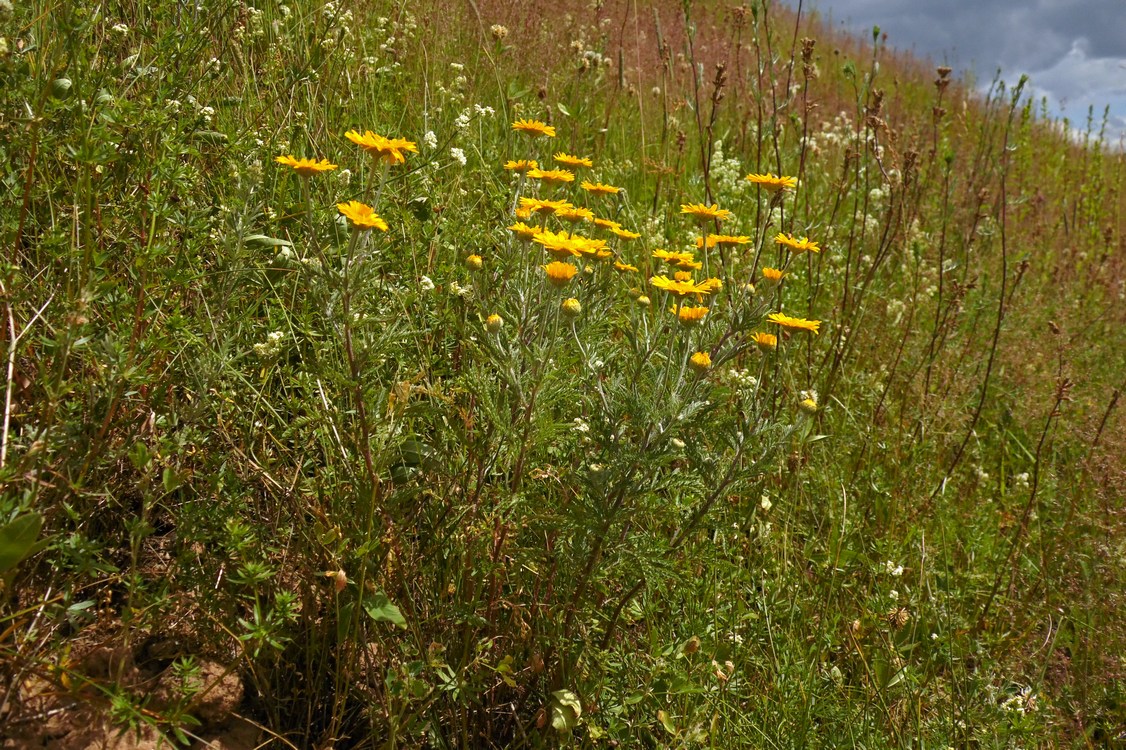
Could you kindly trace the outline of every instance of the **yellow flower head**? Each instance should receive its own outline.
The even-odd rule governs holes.
[[[527,197],[520,197],[520,207],[525,208],[532,212],[550,215],[573,207],[568,201],[562,200],[553,201]]]
[[[706,240],[707,248],[710,249],[719,246],[728,246],[749,244],[752,239],[748,236],[714,235],[708,234]],[[697,248],[703,249],[704,243],[704,237],[699,237],[694,241]]]
[[[776,312],[768,315],[768,320],[785,328],[800,330],[806,330],[818,335],[821,321],[790,317],[780,312]]]
[[[625,229],[619,226],[610,227],[610,231],[617,236],[621,238],[630,240],[639,238],[641,237],[640,233],[633,232]]]
[[[694,294],[699,299],[720,288],[723,284],[717,279],[710,279],[698,283],[691,280],[671,280],[664,276],[654,276],[649,279],[652,286],[679,296]]]
[[[499,332],[503,326],[504,322],[503,318],[497,314],[490,314],[486,321],[486,328],[488,332],[494,334]]]
[[[702,322],[709,311],[709,308],[702,306],[694,306],[682,305],[678,313],[677,313],[680,324],[686,327],[693,327],[698,325]]]
[[[533,241],[541,245],[550,253],[557,258],[561,259],[569,257],[576,257],[582,254],[578,243],[565,231],[557,233],[549,230],[545,230],[532,237]]]
[[[578,273],[578,268],[569,263],[555,261],[542,266],[545,272],[548,280],[552,285],[561,288],[569,283],[572,278]]]
[[[751,174],[746,176],[746,180],[771,192],[776,192],[784,190],[792,190],[796,188],[797,184],[797,179],[793,177],[783,176],[779,176],[769,173],[765,174]]]
[[[695,261],[692,253],[675,252],[659,249],[653,252],[653,257],[686,270],[698,270],[702,267],[702,263]]]
[[[593,223],[600,228],[612,230],[616,228],[621,229],[621,224],[615,221],[603,218],[594,218]]]
[[[774,351],[777,347],[777,338],[775,335],[763,332],[757,332],[753,335],[752,339],[759,349],[763,351]]]
[[[388,231],[388,224],[375,213],[372,207],[355,200],[337,204],[338,211],[348,219],[354,229],[364,231],[374,229],[382,231]]]
[[[614,267],[617,271],[624,272],[637,272],[640,270],[638,268],[630,264],[624,263],[619,261],[615,261]]]
[[[597,195],[602,195],[617,194],[621,192],[621,188],[600,183],[592,183],[584,180],[581,184],[582,189]]]
[[[515,210],[514,214],[516,218],[522,221],[530,219],[532,215],[532,209],[525,207],[520,207]]]
[[[779,232],[774,239],[777,244],[788,247],[797,252],[809,251],[810,252],[819,252],[821,248],[817,242],[811,241],[806,237],[795,238],[793,235]]]
[[[542,227],[538,226],[530,226],[521,221],[506,228],[515,233],[522,241],[529,242],[535,238],[535,236],[544,231]]]
[[[572,207],[557,212],[556,215],[559,219],[570,222],[591,221],[594,219],[594,213],[588,209],[581,207]]]
[[[465,263],[468,268],[473,271],[480,270],[483,266],[483,259],[480,255],[472,254],[466,257]]]
[[[308,177],[320,173],[337,169],[338,165],[332,164],[325,158],[319,161],[307,158],[297,159],[290,155],[283,155],[275,158],[275,162],[291,167],[302,177]]]
[[[705,204],[681,204],[681,213],[692,216],[697,222],[702,223],[713,220],[719,221],[723,221],[732,217],[732,212],[725,209],[719,209],[717,204],[713,204],[709,206]]]
[[[582,308],[580,302],[575,298],[567,298],[561,305],[561,310],[564,315],[569,318],[576,318],[581,314]]]
[[[572,172],[565,170],[544,170],[537,168],[528,170],[527,177],[533,179],[538,179],[549,184],[556,184],[569,183],[574,181],[575,177]]]
[[[558,163],[564,166],[574,168],[584,167],[589,168],[593,167],[593,163],[591,159],[586,157],[580,157],[568,154],[563,151],[554,155],[554,160]]]
[[[711,368],[712,362],[710,356],[707,352],[695,352],[690,358],[689,363],[691,367],[697,374],[702,374]]]
[[[639,306],[645,307],[649,307],[651,304],[651,299],[646,295],[640,295],[635,299]]]
[[[674,280],[682,282],[690,282],[692,279],[692,273],[688,271],[678,271],[674,273]]]
[[[548,137],[555,137],[556,133],[555,128],[541,121],[536,120],[518,119],[512,126],[513,130],[525,133],[533,137],[547,136]]]
[[[775,282],[779,281],[788,274],[771,267],[764,267],[762,270],[762,274],[765,279]]]
[[[401,164],[405,162],[404,152],[418,152],[417,144],[407,140],[399,138],[390,139],[376,134],[369,130],[362,134],[351,129],[344,135],[351,141],[379,160],[391,165]]]
[[[504,166],[504,170],[512,171],[518,173],[525,173],[532,169],[536,169],[538,166],[537,160],[509,160]]]

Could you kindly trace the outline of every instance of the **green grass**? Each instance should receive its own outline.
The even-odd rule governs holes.
[[[221,661],[247,686],[238,713],[260,723],[273,747],[343,747],[1120,747],[1126,739],[1122,612],[1126,433],[1116,405],[1126,377],[1121,157],[1090,122],[1079,136],[1054,129],[1018,82],[974,96],[923,66],[772,7],[563,5],[549,34],[518,4],[269,3],[35,3],[2,17],[0,160],[6,371],[0,548],[0,719],[22,728],[58,706],[87,707],[124,727],[149,726],[184,744],[201,729],[192,689],[159,703],[149,682],[89,670],[89,653],[108,647],[141,657],[170,639],[180,645],[149,660],[147,673],[194,673],[197,658]],[[642,235],[627,241],[583,224],[638,273],[587,257],[563,290],[545,282],[546,252],[508,232],[517,192],[568,198]],[[749,243],[712,252],[697,276],[723,279],[700,326],[677,324],[678,300],[647,281],[670,270],[651,251],[687,249],[699,234],[679,206],[714,201],[734,217],[706,231],[747,236]],[[574,185],[541,188],[502,169],[508,159],[550,160],[557,150],[594,159]],[[343,137],[350,128],[418,142],[403,164],[385,167]],[[388,231],[355,232],[334,205],[352,199],[374,204]],[[742,179],[754,171],[797,176],[797,191],[776,199]],[[330,159],[339,169],[305,179],[273,160],[280,154]],[[534,140],[510,128],[517,117],[550,121],[558,136]],[[818,336],[766,322],[777,311],[822,322]],[[787,253],[773,238],[780,231],[819,241],[821,253]],[[588,196],[575,185],[588,178],[626,188],[620,196]],[[779,333],[777,351],[759,351],[751,335]],[[33,679],[55,696],[46,708],[30,696]],[[762,278],[764,265],[788,272],[779,284]],[[694,352],[711,355],[705,372],[689,366]]]

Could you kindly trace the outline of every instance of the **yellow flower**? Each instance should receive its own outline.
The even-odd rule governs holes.
[[[723,287],[723,283],[720,279],[712,277],[698,283],[707,289],[709,293],[717,291]]]
[[[630,264],[624,263],[619,261],[615,261],[614,266],[615,269],[622,272],[637,272],[640,270],[638,268]]]
[[[564,286],[577,274],[578,270],[575,266],[569,263],[555,261],[542,266],[545,272],[548,280],[552,285],[560,288]]]
[[[541,121],[536,120],[518,119],[512,126],[513,130],[526,133],[533,137],[545,136],[550,137],[555,137],[556,133],[555,128]]]
[[[763,332],[756,332],[751,338],[761,351],[774,351],[777,347],[777,338],[775,335]]]
[[[583,167],[589,168],[593,167],[593,163],[591,159],[586,157],[580,157],[568,154],[563,151],[554,155],[554,160],[558,163],[568,167],[574,168]]]
[[[593,212],[588,209],[580,207],[572,207],[557,212],[556,216],[562,220],[571,222],[590,221],[594,219]]]
[[[628,240],[636,239],[641,237],[640,233],[633,232],[625,229],[619,226],[610,227],[610,231],[617,236]]]
[[[692,369],[699,374],[703,374],[711,367],[712,363],[710,356],[707,352],[696,352],[691,357],[689,363]]]
[[[615,221],[603,218],[596,218],[593,219],[593,223],[600,228],[612,230],[616,228],[621,229],[621,224]]]
[[[821,321],[790,317],[780,312],[768,314],[768,320],[783,327],[801,330],[806,330],[818,335]]]
[[[520,197],[520,207],[525,208],[534,213],[552,214],[574,207],[568,201],[562,200],[553,201],[527,197]]]
[[[574,257],[581,255],[578,243],[574,242],[571,236],[565,231],[556,233],[549,230],[545,230],[532,237],[533,241],[541,245],[550,253],[557,258]]]
[[[350,202],[337,204],[338,211],[350,221],[354,229],[364,231],[374,229],[388,231],[388,225],[382,218],[376,215],[372,207],[357,201],[348,201]]]
[[[725,246],[749,244],[752,239],[748,236],[714,235],[709,234],[707,237],[707,248],[710,249],[717,246]],[[694,241],[697,248],[703,249],[704,243],[704,237],[699,237]]]
[[[561,306],[561,310],[564,315],[569,318],[576,318],[581,314],[582,308],[578,300],[574,298],[569,298],[564,300]]]
[[[308,177],[320,173],[337,169],[338,165],[332,164],[326,159],[318,161],[306,158],[297,159],[290,155],[284,155],[274,158],[277,163],[291,167],[302,177]]]
[[[418,152],[417,144],[407,140],[399,138],[390,139],[376,134],[369,130],[361,134],[353,130],[344,134],[347,138],[376,158],[390,165],[402,164],[406,161],[403,152]]]
[[[681,204],[681,213],[692,216],[698,222],[703,223],[711,220],[722,221],[732,217],[731,211],[724,209],[719,209],[717,204],[713,204],[709,206],[705,204]]]
[[[796,188],[797,183],[797,179],[793,177],[783,176],[778,176],[771,173],[765,174],[753,174],[747,175],[745,179],[752,183],[772,192],[777,192],[783,190],[792,190]]]
[[[799,406],[804,412],[811,414],[815,413],[818,409],[818,404],[816,400],[811,397],[808,397],[800,401]]]
[[[549,184],[557,184],[573,182],[576,178],[572,172],[565,170],[544,170],[536,168],[528,171],[527,176],[532,179],[538,179]]]
[[[788,247],[798,252],[806,251],[813,252],[820,252],[820,248],[817,242],[811,241],[806,237],[795,238],[793,235],[779,232],[774,239],[777,244]]]
[[[472,254],[466,257],[465,263],[468,268],[473,271],[480,270],[483,266],[483,259],[480,255]]]
[[[514,214],[516,218],[521,220],[521,221],[529,219],[532,215],[532,209],[525,207],[520,207],[515,210]]]
[[[674,280],[682,282],[692,282],[692,276],[691,272],[687,271],[678,271],[674,273]]]
[[[559,258],[573,257],[584,254],[591,255],[601,258],[612,255],[607,248],[605,240],[588,238],[577,234],[569,234],[565,231],[557,233],[546,230],[534,236],[533,240],[544,247],[549,252]]]
[[[486,328],[488,332],[494,334],[499,332],[503,326],[504,322],[503,318],[497,314],[490,314],[486,321]]]
[[[686,327],[693,327],[698,325],[702,322],[709,311],[709,308],[701,306],[692,306],[682,305],[678,313],[677,313],[680,324]]]
[[[770,267],[764,267],[762,270],[762,274],[765,279],[775,282],[779,281],[787,274],[777,269]]]
[[[652,255],[659,260],[663,260],[682,269],[691,270],[698,270],[702,267],[702,263],[695,261],[693,254],[689,253],[676,252],[659,249],[654,251]]]
[[[697,283],[690,280],[685,281],[679,280],[671,280],[664,276],[654,276],[649,279],[652,286],[679,296],[694,294],[699,298],[719,288],[719,279],[710,279],[701,283]]]
[[[521,173],[525,173],[532,169],[536,169],[538,166],[537,160],[509,160],[504,166],[505,170]]]
[[[533,240],[536,235],[544,231],[542,227],[538,226],[530,226],[521,221],[506,228],[513,232],[522,240],[527,242]]]
[[[611,194],[617,194],[621,192],[621,188],[600,183],[592,183],[588,181],[583,181],[581,184],[582,189],[594,194],[604,195]]]
[[[651,300],[648,296],[644,295],[639,295],[636,299],[636,301],[640,306],[645,307],[649,307],[651,304]]]

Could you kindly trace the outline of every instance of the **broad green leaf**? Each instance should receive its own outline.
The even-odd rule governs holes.
[[[43,517],[36,513],[29,513],[18,517],[6,525],[0,528],[0,574],[6,573],[13,569],[24,559],[42,548],[42,544],[37,544],[37,540],[43,525]]]
[[[363,602],[364,609],[372,619],[378,622],[389,622],[400,627],[406,628],[406,621],[398,607],[392,603],[385,593],[380,592],[366,597]]]
[[[566,689],[553,691],[550,705],[552,724],[553,728],[562,733],[569,733],[580,723],[582,711],[581,703],[577,695],[571,691]]]
[[[271,237],[262,234],[248,235],[244,239],[245,245],[250,245],[264,247],[292,247],[292,242],[283,239]]]

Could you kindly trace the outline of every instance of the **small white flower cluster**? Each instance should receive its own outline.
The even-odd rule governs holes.
[[[276,358],[281,353],[284,334],[280,331],[275,331],[268,334],[265,341],[254,344],[253,349],[255,353],[260,359],[267,360]]]
[[[746,174],[741,163],[736,157],[727,158],[724,153],[722,140],[716,140],[713,147],[710,169],[710,173],[720,194],[732,196],[742,196],[751,185],[744,178]]]
[[[424,292],[432,292],[435,288],[435,284],[431,278],[425,275],[420,278],[419,285],[420,289]]]
[[[1038,707],[1038,696],[1033,690],[1031,686],[1018,686],[1016,693],[999,702],[1000,708],[1005,711],[1018,714],[1023,715],[1030,711],[1036,711]]]
[[[112,27],[112,31],[117,34],[121,36],[126,36],[129,32],[129,28],[127,24],[119,22]]]
[[[1030,485],[1030,474],[1027,472],[1024,472],[1017,474],[1013,477],[1014,487],[1018,488],[1027,489]]]
[[[893,577],[898,577],[902,575],[904,571],[904,567],[902,565],[898,565],[892,561],[886,561],[884,565],[884,572]]]
[[[886,313],[892,320],[893,325],[899,324],[906,309],[906,303],[900,299],[896,298],[889,300],[886,304]]]
[[[451,281],[449,285],[449,291],[451,295],[462,298],[467,298],[471,297],[473,291],[471,287],[463,286],[456,281]]]
[[[424,134],[422,141],[423,145],[429,149],[433,149],[437,147],[437,138],[435,133],[431,129]]]
[[[758,379],[747,369],[731,368],[727,373],[727,379],[730,384],[737,389],[747,391],[752,390],[758,386]]]
[[[467,165],[467,158],[465,152],[461,148],[451,147],[450,152],[452,158],[462,166]]]

